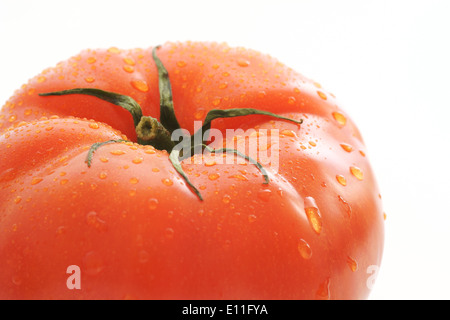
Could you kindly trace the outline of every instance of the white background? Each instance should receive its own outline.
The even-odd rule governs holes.
[[[370,299],[450,299],[450,189],[449,185],[450,113],[450,1],[424,0],[341,1],[337,0],[257,1],[232,0],[220,1],[136,1],[93,1],[48,1],[0,0],[0,105],[31,77],[86,48],[107,48],[113,46],[123,48],[148,47],[168,41],[187,40],[224,41],[233,46],[243,46],[270,54],[306,76],[319,82],[337,96],[342,106],[358,125],[367,144],[369,158],[377,175],[387,216],[385,252],[378,279]]]

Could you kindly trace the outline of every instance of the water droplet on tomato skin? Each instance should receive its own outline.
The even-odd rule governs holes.
[[[312,254],[312,251],[309,244],[303,239],[299,239],[298,246],[298,250],[302,258],[307,260],[311,258]]]
[[[157,207],[159,203],[159,202],[156,198],[152,198],[148,200],[148,206],[150,210],[155,210]]]
[[[347,184],[347,182],[344,176],[340,175],[336,175],[336,179],[342,186],[346,186]]]
[[[306,197],[305,200],[305,212],[310,225],[316,234],[320,234],[322,230],[322,220],[320,212],[314,198],[310,197]]]
[[[316,292],[316,296],[317,300],[330,300],[330,290],[329,288],[330,284],[330,280],[328,277],[326,280],[319,285],[319,287]]]
[[[139,91],[143,92],[147,92],[149,91],[149,87],[146,81],[144,80],[135,79],[130,82],[133,87]]]
[[[87,253],[86,254],[83,259],[83,265],[82,272],[84,272],[88,275],[93,276],[97,275],[106,267],[102,258],[98,253],[94,251],[91,251]]]
[[[164,233],[166,238],[168,239],[172,239],[174,236],[174,230],[171,228],[166,228]]]
[[[355,176],[358,180],[363,180],[364,176],[362,170],[359,168],[355,166],[351,166],[350,169],[350,171],[354,177]]]
[[[358,267],[358,263],[354,259],[349,256],[347,258],[347,264],[352,272],[353,272],[357,271]]]
[[[258,199],[259,199],[265,202],[269,202],[270,198],[271,198],[272,192],[270,189],[262,189],[264,190],[260,190],[257,195]]]
[[[332,114],[334,118],[339,125],[344,126],[346,124],[347,120],[346,118],[342,113],[338,112],[333,112]]]
[[[99,231],[106,231],[107,229],[107,225],[105,221],[101,219],[95,211],[91,211],[87,213],[86,217],[86,221],[87,225],[92,227],[98,230]]]

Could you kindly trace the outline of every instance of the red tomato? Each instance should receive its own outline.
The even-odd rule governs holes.
[[[175,169],[167,151],[137,143],[136,130],[129,112],[97,97],[80,94],[44,97],[38,94],[76,88],[95,88],[131,97],[141,106],[143,115],[160,119],[160,84],[151,48],[127,50],[87,50],[42,72],[17,91],[3,106],[0,117],[2,132],[0,139],[0,299],[360,299],[368,297],[372,272],[380,265],[384,238],[384,219],[378,188],[366,154],[366,149],[358,129],[330,92],[269,56],[251,50],[227,47],[224,43],[166,43],[156,51],[170,77],[175,114],[180,127],[193,134],[196,125],[213,109],[250,108],[271,112],[299,123],[262,114],[216,119],[210,123],[217,134],[209,146],[215,148],[244,145],[248,154],[254,148],[278,156],[265,162],[257,156],[261,168],[233,153],[204,153],[181,159],[181,171]],[[85,161],[92,144],[111,140],[134,141],[104,144],[94,151],[89,167]]]

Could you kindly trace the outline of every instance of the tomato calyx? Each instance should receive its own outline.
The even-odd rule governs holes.
[[[211,153],[231,153],[243,158],[257,167],[263,176],[265,185],[269,183],[269,178],[267,172],[259,162],[235,149],[228,148],[212,149],[207,144],[209,132],[213,120],[221,118],[230,118],[253,115],[264,115],[292,122],[301,125],[303,120],[296,120],[266,111],[250,108],[213,109],[208,112],[201,128],[190,137],[186,137],[176,117],[173,101],[172,90],[168,72],[156,53],[159,46],[155,46],[151,52],[158,71],[158,82],[160,98],[160,121],[150,116],[144,116],[140,106],[132,97],[95,88],[77,88],[54,92],[40,93],[39,96],[59,96],[75,94],[90,95],[121,107],[130,112],[132,116],[137,136],[137,142],[142,145],[151,145],[159,150],[166,150],[169,154],[169,159],[176,170],[201,201],[203,201],[202,195],[189,179],[181,166],[181,162],[197,153],[206,150]],[[126,140],[119,139],[94,143],[89,150],[85,162],[91,167],[93,155],[97,149],[106,144],[126,142]],[[179,129],[179,139],[173,139],[173,133]]]

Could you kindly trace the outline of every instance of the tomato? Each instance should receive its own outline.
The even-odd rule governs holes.
[[[332,93],[271,57],[252,50],[213,43],[187,42],[166,44],[157,48],[122,50],[115,48],[85,51],[42,72],[20,88],[3,106],[0,117],[2,133],[0,137],[0,299],[365,299],[370,293],[370,281],[381,262],[384,238],[383,210],[378,188],[360,132]],[[105,98],[109,93],[118,99],[129,97],[137,111],[161,124],[172,141],[174,132],[186,138],[194,154],[177,150],[167,142],[146,144],[138,137],[137,123],[141,117]],[[99,96],[91,95],[88,89],[99,90]],[[199,143],[190,145],[199,132]],[[239,114],[239,109],[258,111]],[[60,92],[80,88],[82,92]],[[58,92],[62,95],[44,95]]]

